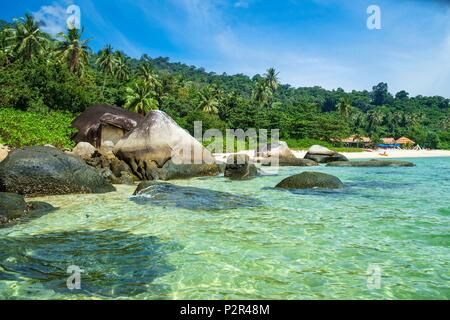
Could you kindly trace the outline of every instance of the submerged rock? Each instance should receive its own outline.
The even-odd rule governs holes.
[[[164,112],[160,111],[151,111],[136,128],[118,142],[114,148],[114,152],[119,159],[123,160],[130,166],[133,173],[141,180],[166,180],[188,178],[199,176],[211,176],[219,174],[219,168],[210,152],[205,148],[193,137]]]
[[[326,163],[338,161],[349,161],[345,156],[329,149],[325,147],[317,145],[313,145],[308,151],[304,158],[307,159],[312,160],[318,163]]]
[[[25,147],[27,148],[13,150],[4,161],[0,163],[0,192],[11,192],[29,196],[58,195],[76,193],[104,193],[114,191],[114,187],[101,176],[98,171],[92,168],[85,163],[78,157],[68,155],[57,149],[48,147]]]
[[[353,161],[343,162],[341,161],[328,163],[327,166],[334,167],[414,167],[415,165],[414,163],[406,161],[390,160],[379,160],[371,159],[373,160],[365,161]]]
[[[31,202],[27,203],[22,195],[11,193],[4,193],[0,192],[0,225],[8,224],[9,223],[14,222],[30,213],[44,213],[49,212],[56,209],[49,204],[42,202]]]
[[[242,207],[254,207],[262,205],[259,201],[246,197],[229,193],[199,188],[174,185],[166,182],[152,181],[147,181],[139,184],[131,200],[139,204],[145,204],[149,203],[154,205],[163,206],[172,206],[192,210],[219,210],[234,209]]]
[[[243,154],[237,154],[229,156],[225,167],[224,176],[229,178],[232,180],[245,180],[254,178],[258,175],[258,171],[254,163],[250,163],[250,156]]]
[[[292,189],[311,189],[315,188],[332,189],[339,189],[344,188],[344,184],[336,177],[328,174],[316,172],[303,172],[303,173],[289,177],[280,182],[275,188]]]

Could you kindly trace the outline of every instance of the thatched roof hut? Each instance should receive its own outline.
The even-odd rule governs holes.
[[[116,106],[102,105],[96,105],[89,108],[73,121],[72,127],[79,129],[79,132],[72,137],[76,143],[83,142],[88,142],[97,147],[100,147],[104,142],[109,141],[116,143],[127,133],[132,130],[141,122],[144,117],[140,114],[134,113]]]
[[[405,145],[414,145],[415,143],[414,141],[406,137],[402,137],[396,140],[397,145],[398,144]]]
[[[392,145],[396,144],[396,140],[393,138],[383,138],[380,140],[384,143],[382,144],[388,145]]]

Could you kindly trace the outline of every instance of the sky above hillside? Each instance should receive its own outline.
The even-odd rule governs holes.
[[[93,38],[91,45],[96,51],[108,43],[136,58],[147,52],[151,57],[166,56],[175,62],[182,62],[219,73],[225,72],[229,74],[242,73],[252,76],[274,66],[280,73],[281,82],[297,86],[321,86],[328,89],[342,88],[346,90],[371,90],[372,86],[380,82],[387,82],[392,93],[405,89],[413,95],[440,95],[450,98],[450,1],[444,0],[288,0],[284,1],[258,0],[83,0],[72,1],[60,0],[51,1],[34,0],[30,1],[2,1],[0,19],[9,20],[29,12],[43,23],[43,30],[55,34],[64,29],[68,15],[65,9],[73,3],[81,8],[81,24],[85,29],[85,37]],[[373,4],[378,5],[381,11],[381,29],[369,30],[366,24],[368,17],[367,8]]]

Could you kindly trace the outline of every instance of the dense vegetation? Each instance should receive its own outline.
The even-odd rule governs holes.
[[[98,53],[92,52],[89,46],[89,40],[83,40],[82,31],[74,29],[54,37],[40,31],[38,23],[27,14],[23,19],[10,23],[0,22],[0,140],[13,146],[28,144],[51,143],[70,146],[68,120],[94,103],[105,103],[119,105],[144,114],[152,109],[160,109],[168,113],[184,128],[192,131],[194,121],[203,121],[203,128],[243,128],[279,128],[283,139],[288,140],[292,147],[302,146],[312,139],[328,142],[354,134],[369,136],[376,141],[381,137],[399,137],[405,135],[416,141],[423,147],[450,149],[450,100],[443,97],[411,97],[405,90],[393,95],[389,93],[387,83],[381,83],[373,87],[372,91],[359,91],[345,92],[341,89],[330,91],[319,87],[296,88],[278,83],[278,72],[271,68],[263,75],[257,75],[252,78],[241,74],[235,75],[208,73],[204,69],[177,63],[170,63],[168,58],[151,58],[147,55],[134,59],[108,45]]]

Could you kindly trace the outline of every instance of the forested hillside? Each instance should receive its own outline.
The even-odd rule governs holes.
[[[374,141],[386,136],[393,137],[408,136],[424,147],[450,149],[450,99],[442,97],[412,97],[405,91],[391,94],[386,83],[379,83],[368,91],[345,92],[342,88],[331,91],[319,87],[297,88],[279,83],[277,71],[271,68],[252,78],[245,75],[231,75],[210,73],[201,68],[170,62],[168,58],[155,58],[145,55],[138,60],[128,56],[118,48],[107,45],[99,52],[93,52],[89,46],[89,39],[84,38],[81,30],[72,29],[54,38],[40,31],[38,23],[28,14],[23,19],[10,23],[0,21],[0,142],[16,146],[32,143],[42,143],[45,138],[39,137],[39,132],[33,131],[36,139],[27,138],[27,127],[39,124],[26,122],[36,118],[24,114],[68,122],[77,114],[94,104],[101,103],[115,104],[142,113],[155,109],[160,109],[168,113],[183,127],[192,131],[194,121],[202,120],[204,129],[213,128],[279,128],[282,138],[294,143],[311,139],[329,141],[354,134],[371,136]],[[67,136],[71,131],[65,129],[65,124],[55,126],[55,133]],[[68,145],[67,139],[60,138],[56,144]],[[15,121],[11,121],[11,112],[16,113]],[[49,137],[47,143],[53,143],[53,139]],[[55,116],[58,112],[64,116]]]

